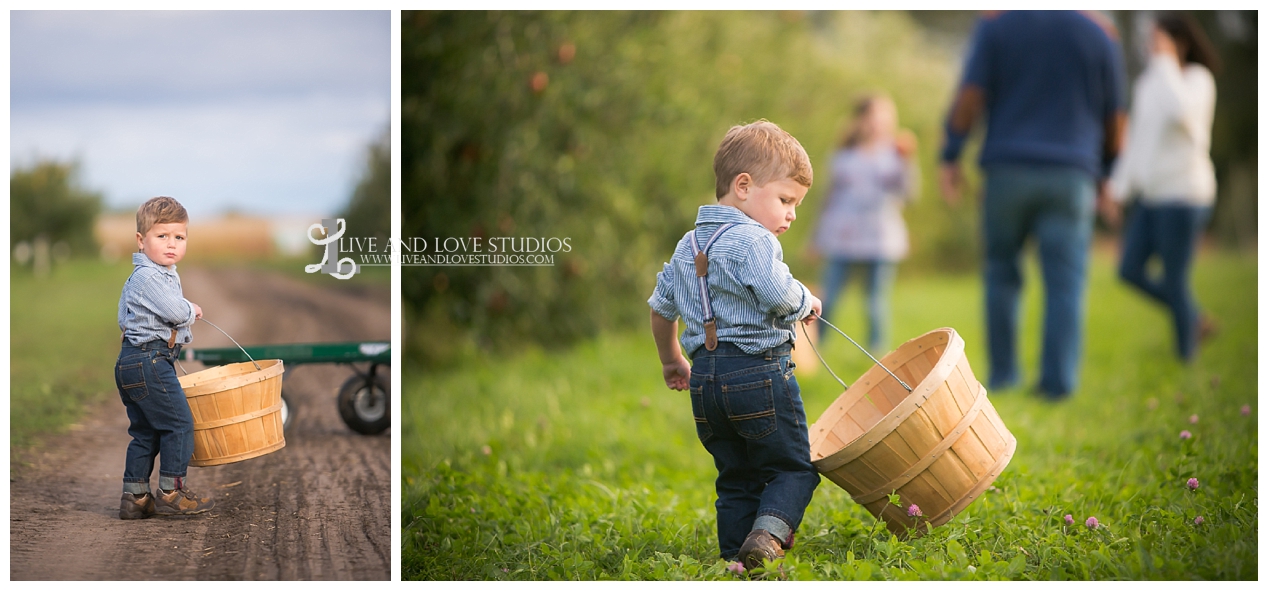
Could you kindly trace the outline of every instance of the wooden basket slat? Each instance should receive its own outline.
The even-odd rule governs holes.
[[[847,414],[831,428],[830,432],[840,441],[852,441],[866,431],[860,426],[855,418]]]
[[[976,428],[961,438],[952,448],[958,459],[972,475],[976,479],[983,478],[1003,450],[992,450],[979,438]]]
[[[1009,434],[997,412],[992,408],[984,411],[983,415],[986,420],[981,428],[975,430],[986,446],[990,449],[995,450],[993,455],[997,458],[1008,445]]]
[[[961,362],[956,364],[947,377],[948,389],[954,396],[959,406],[966,409],[973,404],[976,399],[979,384],[973,376],[971,371],[965,371],[965,364]]]
[[[895,429],[894,434],[901,438],[911,451],[911,455],[898,472],[904,471],[909,467],[916,464],[928,451],[936,446],[942,438],[940,431],[931,419],[927,412],[923,408],[912,414],[909,420],[904,422]]]
[[[960,421],[968,407],[962,410],[956,405],[953,397],[945,385],[939,385],[926,403],[922,404],[921,409],[929,418],[929,422],[936,431],[937,440],[940,440],[953,430]]]
[[[924,504],[920,505],[922,511],[942,511],[953,504],[957,497],[947,490],[947,484],[939,479],[932,476],[930,470],[926,470],[901,489],[910,498],[918,498],[927,499]],[[939,460],[933,464],[932,468],[946,460]]]
[[[855,470],[851,472],[858,484],[858,490],[863,491],[870,490],[886,482],[885,470],[886,460],[885,446],[882,444],[875,447],[854,462]]]

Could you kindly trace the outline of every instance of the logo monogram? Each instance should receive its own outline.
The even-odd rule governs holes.
[[[305,272],[310,273],[319,272],[330,275],[341,280],[346,280],[361,271],[360,266],[350,257],[339,258],[339,241],[346,230],[346,221],[342,218],[336,219],[323,219],[320,224],[313,224],[308,229],[308,240],[314,244],[325,246],[321,263],[305,265]],[[319,230],[326,238],[314,238],[313,230]],[[340,272],[345,263],[350,266],[351,270],[345,273]]]

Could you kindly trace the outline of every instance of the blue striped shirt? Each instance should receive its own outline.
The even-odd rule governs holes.
[[[810,291],[792,276],[786,264],[782,263],[782,247],[774,234],[736,208],[722,205],[700,206],[696,223],[698,244],[703,248],[718,227],[726,223],[736,224],[717,239],[708,252],[708,289],[716,320],[718,342],[732,342],[751,355],[796,339],[793,323],[807,316],[811,309]],[[678,243],[671,260],[657,276],[657,285],[648,302],[653,311],[671,322],[681,318],[686,326],[680,341],[689,358],[704,344],[704,314],[696,278],[690,231]]]
[[[139,345],[157,339],[168,342],[173,328],[177,329],[176,344],[189,344],[192,340],[191,328],[195,321],[194,307],[183,297],[180,279],[173,264],[171,269],[155,263],[142,252],[133,253],[134,270],[124,285],[118,307],[118,324],[126,340],[133,345]]]

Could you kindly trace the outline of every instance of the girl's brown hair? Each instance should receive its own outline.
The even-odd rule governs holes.
[[[856,100],[852,112],[852,119],[839,141],[839,148],[846,149],[855,147],[864,140],[862,127],[864,121],[878,102],[885,100],[890,100],[888,96],[882,93],[876,92],[863,95]]]

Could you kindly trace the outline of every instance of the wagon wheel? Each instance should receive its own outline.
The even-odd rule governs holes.
[[[282,407],[280,412],[284,431],[288,431],[293,421],[294,413],[294,408],[289,399],[287,394],[284,389],[281,393],[281,403]]]
[[[282,407],[280,413],[283,425],[282,424],[284,433],[289,430],[294,418],[296,411],[296,407],[292,402],[288,394],[285,386],[287,379],[291,376],[294,366],[286,366],[282,378],[283,387],[280,393]]]
[[[349,378],[341,387],[338,397],[338,407],[341,418],[351,429],[359,433],[370,435],[381,433],[390,426],[390,397],[386,378],[380,375],[369,376],[357,375]]]

